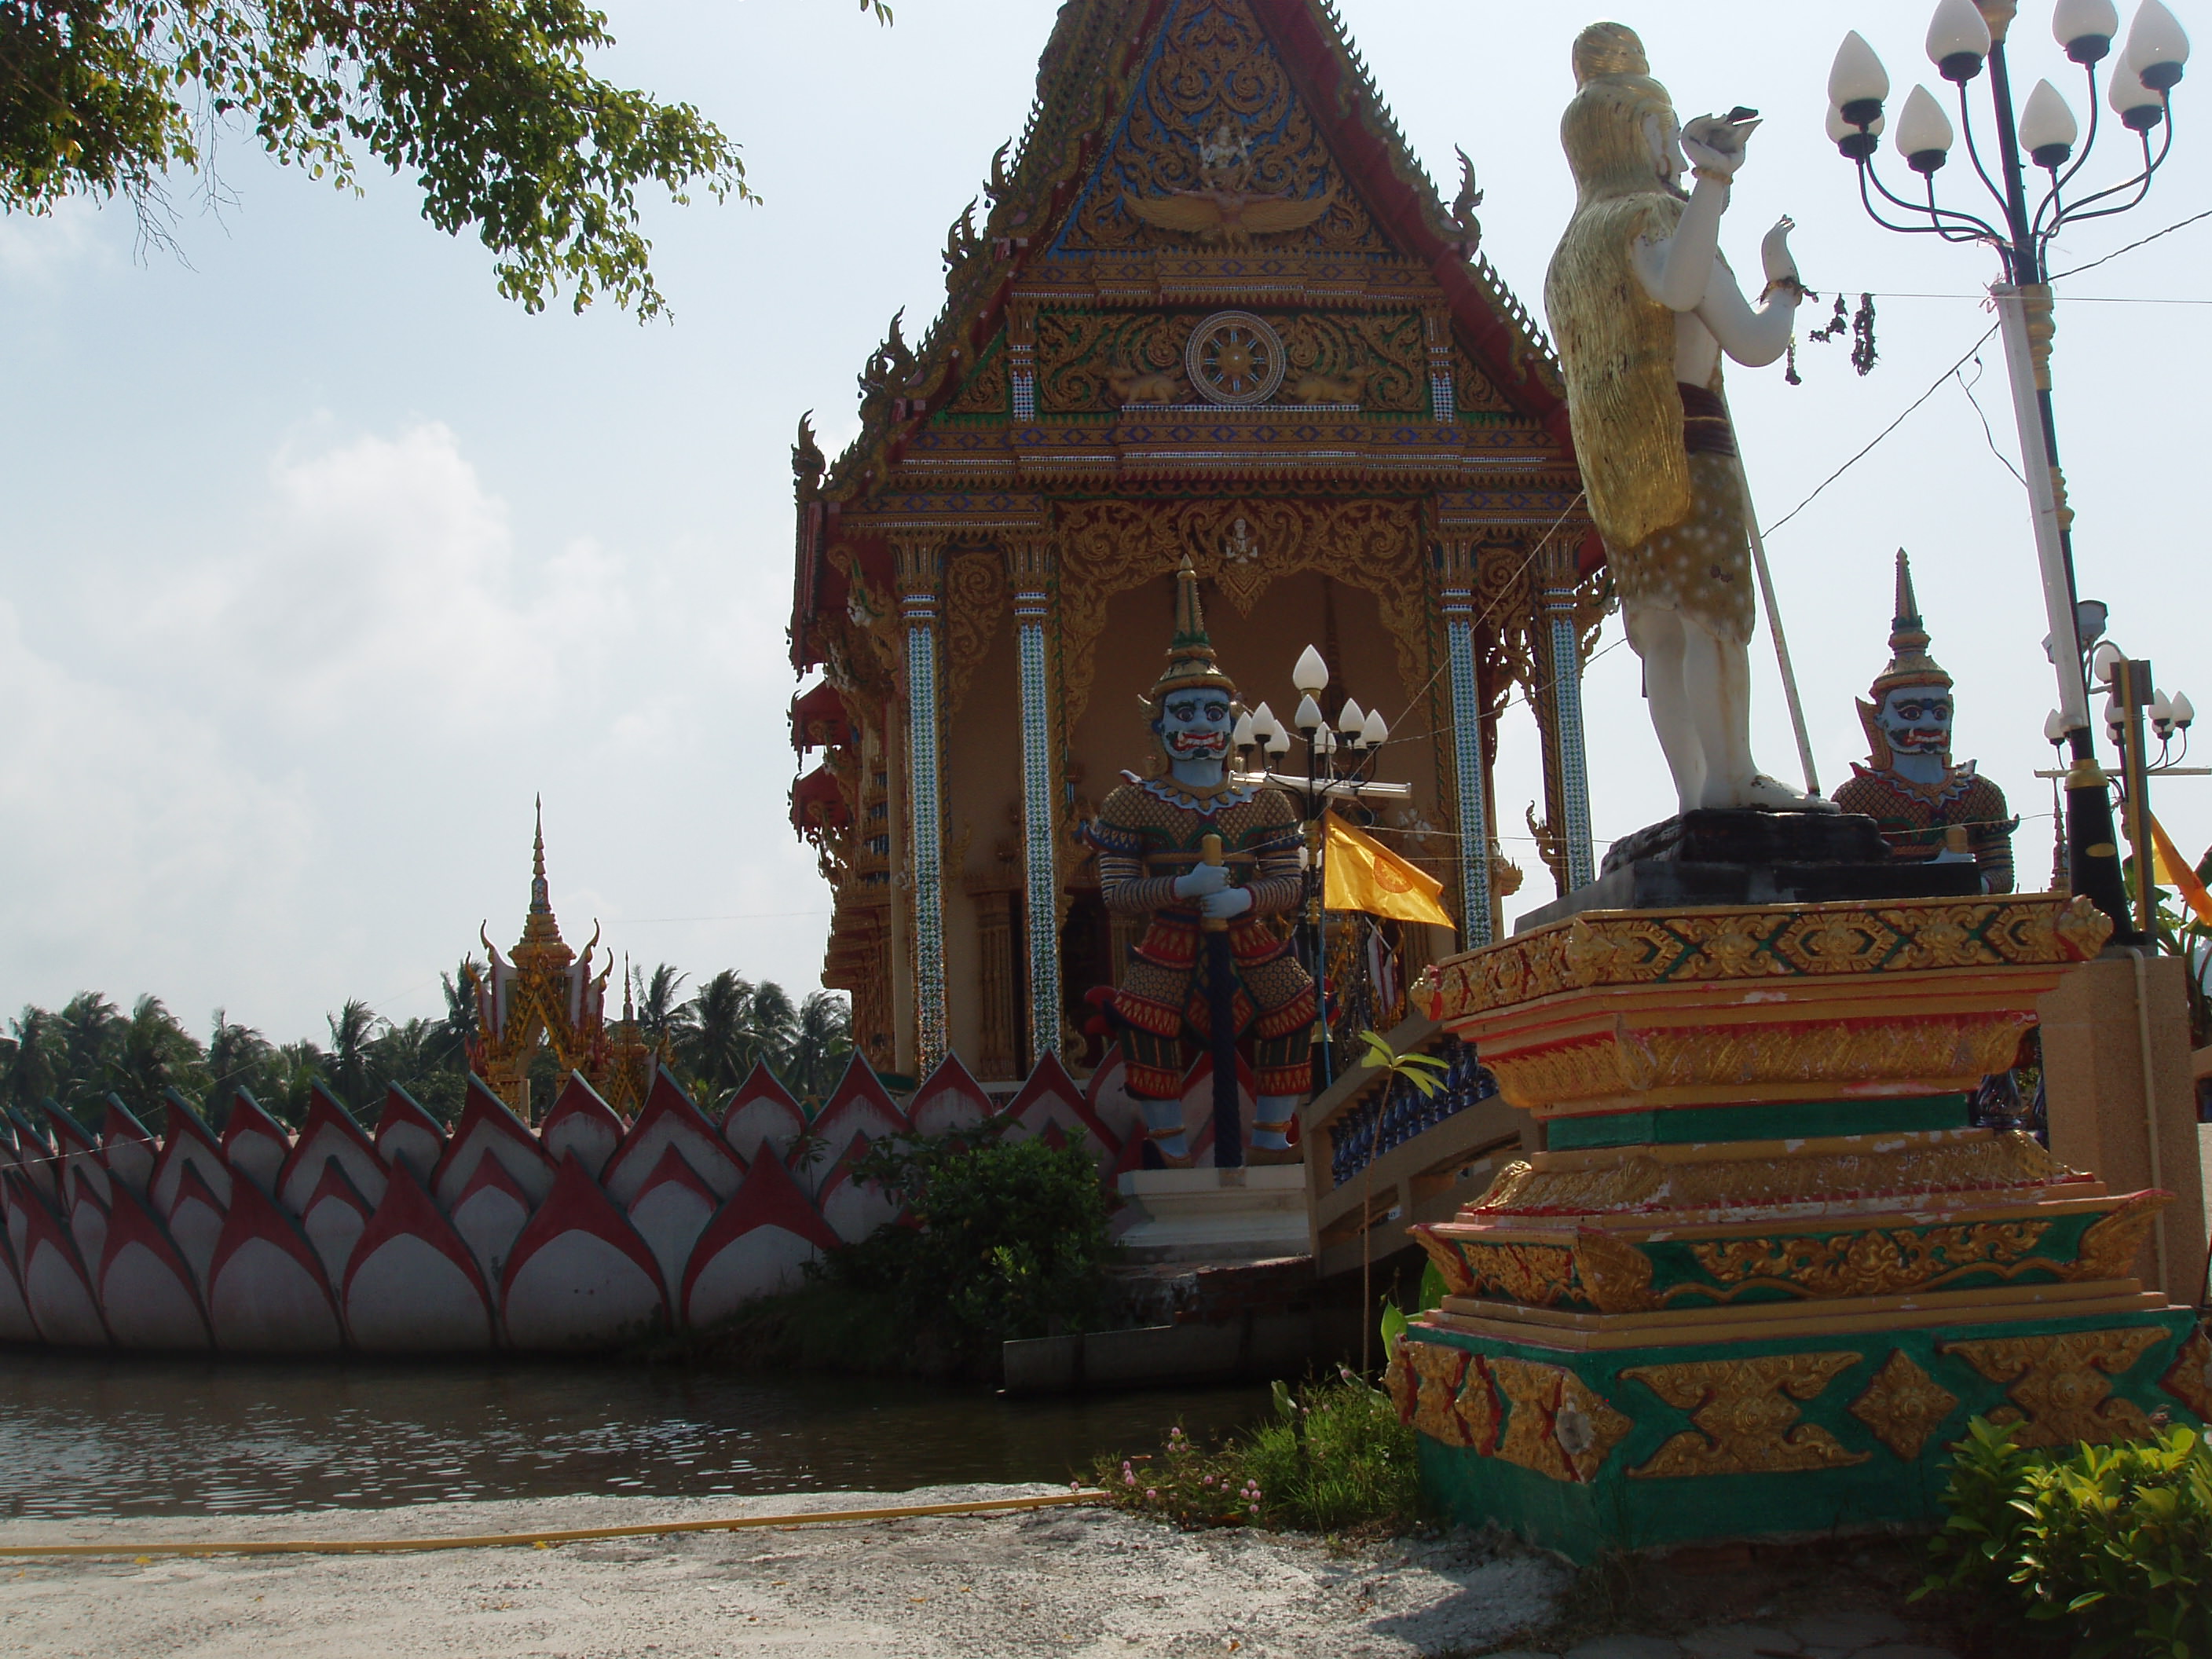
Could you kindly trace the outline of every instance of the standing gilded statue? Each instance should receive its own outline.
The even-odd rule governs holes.
[[[1787,244],[1788,218],[1773,226],[1761,245],[1766,288],[1756,301],[1746,297],[1718,247],[1721,222],[1755,121],[1747,110],[1679,124],[1668,90],[1650,76],[1642,43],[1630,28],[1605,21],[1583,29],[1572,51],[1577,90],[1562,120],[1562,140],[1578,191],[1576,209],[1547,275],[1546,305],[1566,380],[1571,423],[1591,516],[1605,542],[1630,641],[1642,659],[1651,717],[1684,810],[1757,807],[1833,810],[1759,772],[1750,753],[1750,651],[1756,603],[1743,483],[1720,374],[1723,355],[1756,368],[1784,353],[1803,292]],[[1686,152],[1692,184],[1683,190]]]

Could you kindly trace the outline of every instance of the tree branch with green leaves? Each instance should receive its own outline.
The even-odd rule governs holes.
[[[165,179],[176,168],[211,179],[212,152],[225,126],[242,126],[279,162],[354,190],[363,155],[416,176],[428,222],[452,234],[472,228],[491,252],[499,292],[535,313],[565,289],[578,313],[603,295],[647,319],[665,311],[640,226],[639,187],[657,185],[678,205],[700,189],[716,201],[754,199],[737,146],[690,103],[665,103],[593,75],[586,58],[614,44],[605,14],[575,0],[0,0],[0,210],[42,213],[74,194],[130,200],[152,240],[168,240]],[[860,0],[860,10],[892,21],[883,0]]]

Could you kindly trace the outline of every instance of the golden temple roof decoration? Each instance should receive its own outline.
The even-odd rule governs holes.
[[[530,897],[520,937],[505,960],[489,940],[488,924],[479,926],[488,967],[470,972],[477,1006],[477,1034],[470,1047],[470,1065],[515,1112],[528,1120],[531,1111],[529,1071],[541,1048],[550,1051],[561,1073],[580,1072],[617,1111],[634,1110],[642,1099],[641,1090],[623,1086],[639,1066],[635,1054],[617,1052],[635,1047],[635,1028],[611,1032],[604,1016],[606,987],[613,968],[611,958],[594,975],[593,960],[600,938],[597,925],[580,957],[563,940],[551,901],[546,869],[541,798],[534,830]]]

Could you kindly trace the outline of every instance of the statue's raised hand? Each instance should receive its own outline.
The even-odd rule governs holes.
[[[1685,155],[1697,170],[1731,179],[1745,161],[1747,138],[1759,124],[1755,118],[1733,123],[1722,117],[1708,115],[1692,118],[1681,129],[1680,142]]]
[[[1762,266],[1768,289],[1788,288],[1802,289],[1795,259],[1788,246],[1788,235],[1795,228],[1794,221],[1785,214],[1766,234],[1761,243]]]
[[[1230,872],[1224,866],[1200,864],[1173,879],[1172,890],[1179,898],[1202,899],[1221,893],[1230,886]]]

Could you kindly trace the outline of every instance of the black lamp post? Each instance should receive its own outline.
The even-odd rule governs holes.
[[[1322,653],[1309,645],[1292,670],[1292,684],[1300,699],[1291,720],[1305,747],[1306,772],[1303,787],[1304,848],[1299,930],[1317,1001],[1312,1052],[1312,1088],[1319,1093],[1334,1080],[1328,1018],[1328,969],[1325,879],[1325,813],[1333,793],[1357,798],[1363,790],[1392,787],[1370,785],[1370,776],[1389,732],[1380,712],[1366,713],[1348,698],[1333,726],[1318,702],[1329,683],[1329,672]],[[1277,769],[1290,749],[1291,732],[1264,702],[1240,718],[1231,741],[1241,757],[1255,745],[1265,753],[1265,774],[1271,781],[1296,791],[1300,786]]]
[[[2052,33],[2086,76],[2090,116],[2086,139],[2063,96],[2047,81],[2039,81],[2016,116],[2004,47],[2015,0],[1939,0],[1927,39],[1928,53],[1942,77],[1955,86],[1958,118],[1973,171],[1996,208],[1989,217],[1936,202],[1935,176],[1948,162],[1956,136],[1942,103],[1916,85],[1899,110],[1893,137],[1908,167],[1923,179],[1924,201],[1897,193],[1881,179],[1873,163],[1885,130],[1889,78],[1870,46],[1855,32],[1847,34],[1831,70],[1828,131],[1842,154],[1856,163],[1863,202],[1875,222],[1890,229],[1995,246],[2003,274],[1991,291],[1997,305],[2031,499],[2069,769],[2066,778],[2068,865],[2074,891],[2087,895],[2114,921],[2116,943],[2146,943],[2130,913],[2106,776],[2096,761],[2081,647],[2070,526],[2053,418],[2049,362],[2054,323],[2047,250],[2061,228],[2124,211],[2140,203],[2172,145],[2171,90],[2182,77],[2190,45],[2179,22],[2160,0],[2143,0],[2105,90],[2114,117],[2141,141],[2141,168],[2124,182],[2078,195],[2068,194],[2099,137],[2099,65],[2110,57],[2119,20],[2111,0],[2057,0]],[[1978,142],[1967,87],[1987,69],[1996,156]],[[2045,172],[2040,200],[2030,210],[2027,167]]]

